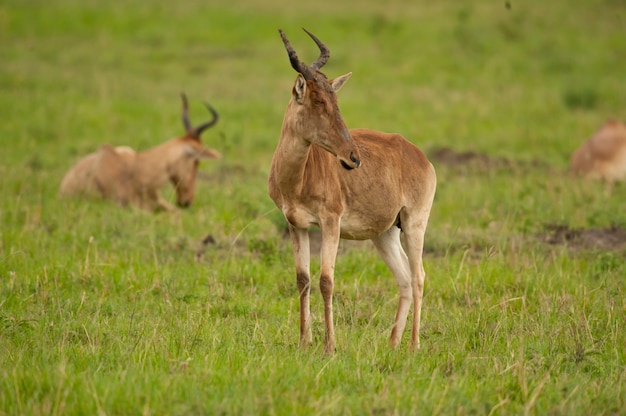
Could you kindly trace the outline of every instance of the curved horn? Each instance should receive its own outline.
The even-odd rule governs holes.
[[[304,28],[303,29],[315,42],[318,46],[320,50],[320,55],[316,61],[309,66],[314,70],[318,70],[326,64],[330,56],[330,52],[327,46],[322,42],[314,35],[310,32]]]
[[[208,128],[214,125],[219,120],[219,116],[216,110],[209,104],[205,102],[205,105],[207,108],[212,114],[212,120],[211,120],[196,127],[193,131],[195,137],[199,138],[203,131]]]
[[[186,132],[188,132],[192,130],[192,126],[189,119],[188,114],[188,102],[185,93],[181,93],[182,103],[183,104],[182,117],[183,124],[185,128]]]
[[[290,62],[293,69],[304,76],[305,79],[309,80],[313,79],[313,75],[310,69],[306,64],[299,60],[296,52],[290,43],[283,31],[279,28],[279,32],[283,41],[286,50],[287,50]]]

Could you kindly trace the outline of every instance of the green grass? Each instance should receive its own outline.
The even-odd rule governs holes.
[[[606,119],[626,117],[626,86],[623,81],[626,11],[622,0],[508,2],[437,2],[363,1],[357,6],[338,2],[154,1],[5,0],[0,5],[0,336],[0,414],[190,414],[623,414],[626,405],[625,252],[547,245],[538,237],[547,223],[579,227],[626,227],[623,183],[607,194],[602,184],[580,181],[565,174],[570,153]],[[369,245],[346,245],[337,261],[335,311],[338,352],[332,358],[323,354],[322,299],[317,289],[312,296],[314,345],[307,351],[298,350],[298,303],[291,249],[284,235],[284,221],[267,194],[267,174],[294,77],[277,30],[283,28],[304,61],[316,58],[315,46],[299,28],[306,27],[328,44],[332,56],[324,71],[330,78],[353,70],[354,75],[340,94],[340,107],[348,126],[400,132],[428,153],[441,146],[515,161],[512,168],[466,169],[436,164],[439,182],[426,240],[425,267],[428,275],[423,312],[422,348],[416,355],[408,352],[406,336],[398,351],[389,350],[388,341],[398,296],[394,279]],[[196,200],[190,209],[171,215],[146,213],[95,200],[62,200],[57,193],[62,175],[80,156],[107,142],[145,149],[181,133],[179,91],[189,95],[192,121],[198,123],[209,116],[200,102],[207,100],[220,111],[221,122],[203,135],[205,143],[224,152],[224,160],[203,162]],[[206,235],[213,235],[216,244],[200,245]]]

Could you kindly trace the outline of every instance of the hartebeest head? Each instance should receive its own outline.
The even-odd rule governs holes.
[[[297,135],[337,156],[342,166],[347,169],[357,168],[361,164],[359,152],[339,111],[336,93],[350,77],[351,73],[329,80],[318,70],[325,65],[329,58],[329,50],[316,36],[304,29],[307,34],[313,39],[320,49],[320,57],[309,66],[299,60],[296,52],[281,29],[279,31],[289,56],[290,64],[298,73],[292,92],[292,99],[288,112],[288,116],[293,118],[292,126],[297,129]]]
[[[169,178],[176,190],[176,202],[178,206],[184,208],[189,206],[193,200],[195,193],[195,182],[199,161],[202,159],[210,159],[221,158],[221,154],[216,150],[203,146],[201,142],[201,135],[203,131],[217,123],[219,116],[215,109],[207,103],[204,104],[212,114],[212,119],[194,128],[189,120],[187,96],[183,93],[181,95],[183,107],[182,114],[182,121],[187,133],[184,136],[176,139],[179,145],[176,151],[181,153],[178,157],[174,157],[175,162],[168,166],[168,171]]]

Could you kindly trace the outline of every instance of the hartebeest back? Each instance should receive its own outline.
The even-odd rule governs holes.
[[[218,114],[209,104],[205,104],[213,116],[211,120],[194,128],[189,121],[187,97],[182,93],[183,110],[182,119],[186,131],[185,135],[168,141],[148,150],[136,153],[127,146],[114,147],[110,145],[104,145],[96,152],[81,159],[64,177],[61,186],[61,194],[67,196],[83,194],[90,194],[113,200],[122,205],[132,205],[151,210],[164,209],[170,211],[177,209],[160,195],[160,188],[169,180],[175,188],[177,206],[188,207],[194,199],[196,177],[199,161],[206,158],[221,158],[220,152],[202,145],[200,137],[203,131],[217,122]]]
[[[610,184],[616,181],[626,180],[626,124],[622,122],[613,120],[608,120],[596,133],[582,144],[572,155],[570,163],[570,170],[576,174],[593,179],[602,179],[606,181]]]
[[[339,111],[336,93],[348,79],[351,73],[329,80],[319,70],[329,59],[329,50],[317,37],[306,31],[320,49],[320,57],[309,67],[301,61],[283,32],[279,31],[288,54],[291,65],[298,73],[286,111],[278,144],[273,157],[269,177],[269,194],[287,218],[295,259],[297,284],[300,295],[300,347],[312,342],[310,306],[310,250],[308,230],[311,225],[319,226],[322,238],[320,288],[324,301],[325,333],[325,350],[330,353],[335,349],[332,303],[335,262],[340,238],[362,240],[371,239],[383,259],[395,276],[400,292],[399,303],[391,335],[391,346],[399,345],[406,324],[411,303],[413,307],[412,347],[419,348],[419,329],[425,274],[422,262],[424,237],[436,188],[436,176],[433,166],[419,149],[400,135],[364,129],[347,129]]]

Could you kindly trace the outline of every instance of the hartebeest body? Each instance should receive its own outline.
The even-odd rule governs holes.
[[[273,157],[269,178],[269,193],[287,220],[295,258],[297,283],[300,299],[300,347],[312,342],[310,306],[310,250],[308,230],[311,225],[320,226],[322,242],[320,257],[321,262],[320,287],[324,302],[325,334],[325,350],[330,353],[335,349],[332,303],[335,262],[340,238],[362,240],[370,239],[396,279],[401,294],[390,341],[393,348],[399,344],[413,303],[412,347],[419,348],[419,327],[425,275],[422,260],[424,237],[436,188],[435,170],[424,154],[414,145],[398,134],[391,134],[365,129],[348,130],[339,112],[336,93],[347,80],[351,73],[329,80],[319,70],[329,59],[329,50],[320,40],[307,31],[320,49],[320,56],[310,67],[300,61],[285,35],[280,31],[291,64],[298,74],[285,115],[278,144]]]
[[[217,122],[218,114],[212,107],[206,104],[213,116],[211,120],[194,128],[189,121],[187,98],[182,94],[183,106],[182,119],[186,132],[184,136],[172,139],[153,148],[140,152],[135,152],[127,146],[114,147],[110,145],[103,145],[97,152],[87,155],[76,164],[64,177],[61,186],[61,194],[67,196],[86,194],[113,200],[124,206],[129,204],[149,210],[165,209],[173,212],[176,208],[160,195],[160,189],[168,180],[175,187],[177,206],[188,207],[194,199],[196,177],[199,161],[206,158],[221,158],[220,152],[202,145],[200,136],[203,131]]]
[[[131,167],[136,154],[132,148],[125,146],[115,147],[107,144],[102,146],[94,153],[89,154],[78,161],[74,167],[67,172],[62,181],[60,189],[63,196],[84,195],[98,195],[105,199],[113,200],[122,205],[127,205],[130,201],[132,186],[132,178]]]
[[[626,124],[622,122],[613,120],[608,120],[597,132],[580,146],[572,155],[570,163],[570,170],[576,174],[593,179],[602,179],[611,184],[616,181],[626,180]]]

